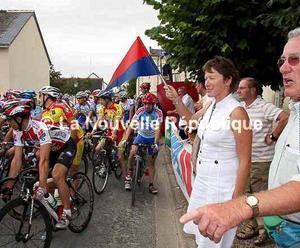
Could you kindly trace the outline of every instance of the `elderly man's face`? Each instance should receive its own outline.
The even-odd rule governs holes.
[[[297,38],[293,38],[287,42],[284,48],[283,53],[281,57],[285,60],[283,64],[279,68],[281,73],[283,77],[283,82],[285,90],[285,92],[284,90],[285,96],[289,97],[293,100],[295,101],[299,101],[300,99],[300,37],[295,37]],[[291,63],[289,63],[289,57],[294,60],[290,60]]]

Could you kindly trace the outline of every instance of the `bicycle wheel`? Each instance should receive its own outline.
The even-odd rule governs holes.
[[[134,206],[135,202],[137,186],[139,182],[140,178],[141,162],[138,160],[136,160],[135,170],[134,171],[132,181],[132,185],[131,190],[132,194],[131,205]]]
[[[93,188],[91,183],[87,176],[79,172],[72,176],[69,182],[71,198],[71,208],[72,214],[70,223],[69,228],[72,232],[79,233],[85,230],[89,223],[93,213],[94,201]],[[73,185],[81,185],[77,188],[74,188]]]
[[[100,152],[99,154],[95,155],[94,154],[93,169],[93,173],[92,180],[94,189],[97,194],[101,194],[104,190],[107,184],[109,175],[109,164],[108,159],[105,153]]]
[[[119,179],[121,178],[122,174],[121,165],[120,167],[120,162],[117,161],[113,166],[114,166],[114,173],[116,178]]]
[[[88,166],[89,162],[88,164],[88,159],[86,154],[85,153],[82,157],[81,164],[80,162],[79,172],[81,172],[86,175],[87,175],[88,171]]]
[[[21,191],[19,183],[16,188],[15,186],[17,183],[17,178],[7,177],[0,180],[0,196],[1,200],[5,203],[9,201],[18,197],[19,197]],[[8,185],[10,185],[11,190],[8,189]]]
[[[9,169],[10,167],[10,163],[11,161],[6,158],[4,157],[6,156],[2,156],[0,159],[0,179],[2,179],[8,176]]]
[[[4,206],[0,211],[0,247],[42,247],[46,248],[50,247],[52,236],[52,228],[50,216],[44,206],[40,202],[35,200],[33,206],[33,210],[39,213],[38,217],[31,217],[31,225],[30,223],[31,201],[25,201],[21,198],[18,198],[11,201]],[[18,219],[12,218],[10,212],[22,212],[22,218]]]

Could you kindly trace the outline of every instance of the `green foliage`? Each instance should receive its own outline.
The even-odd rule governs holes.
[[[50,65],[50,85],[52,85],[56,83],[60,80],[62,75],[60,71],[55,71],[54,65]]]
[[[242,76],[251,76],[255,77],[265,84],[272,83],[273,88],[277,87],[280,80],[280,76],[277,69],[276,62],[282,51],[289,30],[298,26],[300,22],[300,5],[299,0],[208,0],[145,0],[146,3],[159,11],[158,17],[160,21],[160,25],[147,30],[146,33],[150,38],[157,41],[163,49],[167,51],[172,55],[169,61],[173,67],[182,71],[186,70],[192,72],[193,75],[199,74],[202,66],[206,61],[216,55],[220,55],[231,58],[239,70]]]
[[[93,79],[86,78],[61,78],[61,79],[57,81],[50,85],[57,87],[62,90],[63,93],[67,93],[71,95],[75,95],[78,91],[87,90],[87,89],[92,90],[91,88]]]
[[[127,82],[125,90],[128,96],[128,97],[133,98],[135,96],[136,92],[136,84],[137,80],[135,79],[131,79],[133,80],[130,80]]]

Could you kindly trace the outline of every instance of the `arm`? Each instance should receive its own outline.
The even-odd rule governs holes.
[[[178,95],[174,87],[173,87],[169,85],[167,86],[165,86],[164,89],[165,89],[167,98],[172,101],[175,106],[177,113],[182,117],[184,116],[186,121],[189,121],[193,115],[183,103],[181,98]]]
[[[39,171],[39,186],[45,189],[47,188],[47,181],[49,170],[49,161],[51,146],[51,144],[44,144],[40,146],[40,150]]]
[[[228,230],[236,226],[246,220],[252,218],[252,210],[245,202],[245,197],[242,196],[230,201],[224,203],[207,205],[190,212],[181,217],[180,221],[183,223],[193,220],[197,223],[201,234],[208,237],[216,242],[219,242],[223,234]],[[300,181],[291,181],[277,188],[267,191],[255,194],[259,201],[259,216],[281,215],[294,213],[300,211]],[[217,225],[217,230],[212,230]]]
[[[133,105],[130,107],[129,114],[129,121],[131,121],[131,120],[134,115],[134,111],[135,105]]]
[[[155,144],[159,144],[160,137],[160,133],[161,125],[160,123],[157,128],[155,130]]]
[[[7,119],[1,116],[0,117],[0,127],[2,127],[6,120]]]
[[[175,109],[173,110],[171,110],[167,111],[167,115],[170,115],[178,113],[177,112],[177,110]]]
[[[133,130],[130,125],[129,125],[127,129],[126,130],[125,134],[124,139],[125,140],[127,141],[129,138]]]
[[[246,127],[250,127],[249,118],[246,112],[243,108],[239,107],[233,111],[230,117],[231,124],[231,128],[233,132],[236,143],[236,148],[239,159],[239,165],[238,172],[236,180],[235,189],[233,195],[233,199],[240,195],[244,193],[245,187],[247,182],[250,169],[251,165],[252,139],[252,129]]]
[[[9,142],[13,140],[13,130],[11,127],[5,136],[3,142]]]
[[[275,137],[278,138],[286,125],[288,121],[289,114],[287,112],[283,111],[279,114],[279,115],[276,120],[277,123],[272,132]]]
[[[20,171],[22,165],[23,147],[21,146],[14,146],[14,156],[12,160],[9,172],[9,177],[16,177]]]

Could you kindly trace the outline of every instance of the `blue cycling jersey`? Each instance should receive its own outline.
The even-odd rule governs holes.
[[[137,110],[132,120],[138,123],[137,127],[137,131],[138,135],[142,136],[145,138],[154,138],[155,136],[155,128],[157,128],[162,122],[163,115],[161,110],[156,107],[154,107],[152,112],[147,112],[144,107],[142,107]]]

